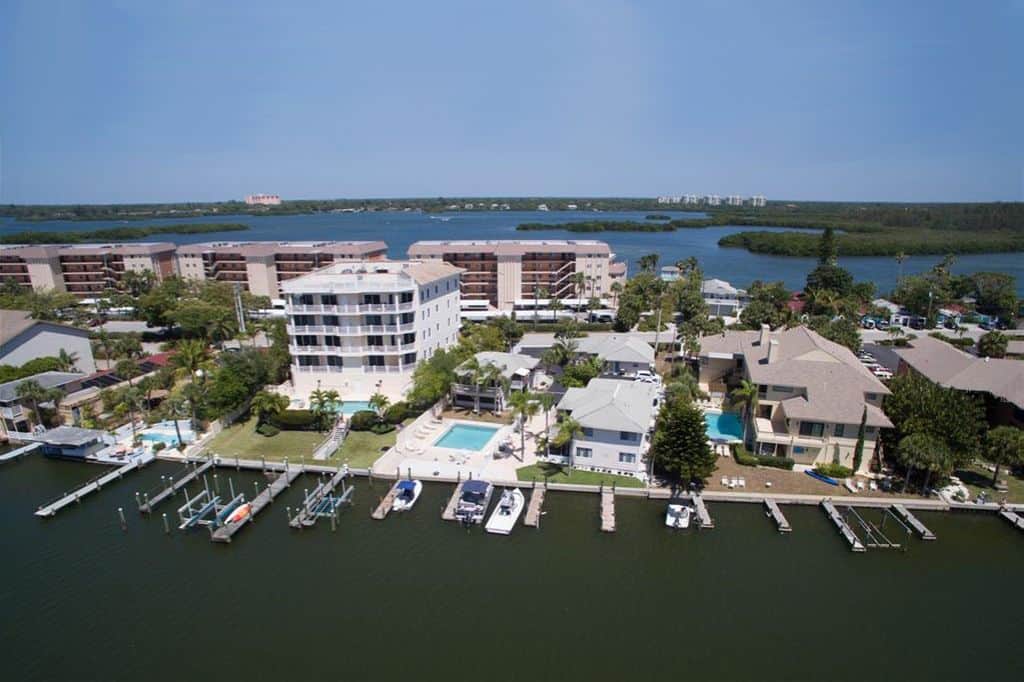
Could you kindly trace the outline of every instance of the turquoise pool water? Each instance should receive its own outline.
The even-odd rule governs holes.
[[[499,427],[492,426],[460,424],[456,423],[433,444],[439,447],[480,451],[497,431]]]
[[[724,412],[720,413],[705,413],[705,420],[707,428],[707,435],[709,439],[726,441],[733,440],[742,440],[743,436],[743,429],[741,420],[738,414],[730,412]]]
[[[345,415],[350,415],[360,411],[373,410],[368,401],[343,401],[341,408],[341,413]],[[335,409],[337,406],[335,403]]]
[[[151,432],[147,433],[140,433],[138,437],[141,441],[162,442],[168,446],[173,447],[178,444],[177,436],[173,434],[166,434],[155,432]],[[183,433],[183,439],[187,439]]]

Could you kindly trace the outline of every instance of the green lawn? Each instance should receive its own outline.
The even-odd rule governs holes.
[[[354,468],[368,468],[389,448],[394,445],[398,431],[394,430],[389,433],[378,435],[368,431],[349,431],[340,449],[331,457],[330,462],[336,465],[347,463]],[[404,423],[411,423],[411,419]]]
[[[1014,475],[1009,467],[1002,467],[999,474],[999,480],[1007,483],[1008,492],[997,492],[991,485],[992,473],[976,463],[953,472],[958,476],[971,492],[971,502],[976,498],[979,492],[985,491],[990,501],[997,502],[1004,500],[1015,503],[1024,502],[1024,480]]]
[[[549,463],[541,463],[517,469],[517,476],[520,481],[535,481],[542,482],[546,478],[551,483],[562,483],[586,485],[615,484],[619,487],[629,487],[640,488],[645,486],[642,482],[632,477],[577,470],[571,470],[561,465]]]
[[[304,458],[310,458],[314,450],[325,439],[325,434],[302,431],[281,431],[276,436],[266,437],[255,432],[256,422],[255,417],[243,422],[239,422],[223,430],[210,443],[207,450],[223,457],[234,457],[254,459],[282,460],[286,457],[290,461],[298,461]]]

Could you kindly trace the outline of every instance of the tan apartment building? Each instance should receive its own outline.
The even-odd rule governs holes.
[[[606,242],[588,240],[460,240],[456,241],[419,241],[409,247],[408,258],[418,260],[442,260],[463,270],[461,287],[463,301],[485,301],[499,310],[513,310],[518,301],[531,302],[539,290],[546,290],[550,297],[562,299],[600,297],[608,294],[611,286],[614,255]],[[577,273],[583,274],[582,291],[577,284]]]
[[[12,279],[25,286],[40,290],[51,289],[68,292],[83,297],[94,297],[116,287],[125,272],[151,271],[158,281],[176,273],[174,243],[149,243],[58,245],[17,245],[0,248],[0,279]]]
[[[867,472],[881,428],[891,428],[892,424],[881,408],[883,397],[891,392],[858,359],[849,349],[826,339],[804,326],[773,332],[765,325],[758,331],[731,331],[702,338],[699,356],[699,386],[716,398],[722,398],[743,379],[758,385],[758,403],[753,413],[748,413],[744,429],[744,440],[757,454],[790,457],[799,465],[809,466],[834,462],[852,468],[860,423],[866,414],[865,442],[860,472]]]
[[[323,267],[346,261],[374,261],[387,259],[387,246],[383,241],[264,242],[211,242],[179,246],[177,253],[177,270],[183,278],[195,280],[211,280],[244,284],[251,294],[275,298],[281,297],[281,283]]]

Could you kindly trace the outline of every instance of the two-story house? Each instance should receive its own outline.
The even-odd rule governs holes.
[[[539,359],[527,355],[499,352],[479,352],[474,357],[477,366],[482,369],[493,368],[493,376],[477,383],[484,375],[475,376],[471,362],[464,363],[454,370],[458,380],[451,385],[452,404],[459,407],[498,412],[506,410],[509,394],[516,391],[528,391],[533,389]]]
[[[579,469],[630,476],[646,479],[645,457],[651,445],[651,436],[659,406],[660,388],[651,383],[608,378],[595,378],[585,388],[569,388],[557,405],[560,421],[568,415],[579,424],[581,430],[566,447],[570,450],[572,464]],[[557,433],[559,425],[555,424],[552,430]]]
[[[867,471],[881,428],[891,428],[892,424],[881,409],[882,399],[889,391],[858,359],[849,349],[826,339],[804,326],[773,332],[765,325],[758,331],[727,331],[721,334],[702,338],[699,356],[699,381],[701,388],[713,394],[725,395],[743,379],[756,384],[759,390],[756,410],[748,412],[745,427],[745,441],[758,454],[790,457],[803,466],[835,462],[852,468],[860,423],[865,418],[865,446],[860,471]]]

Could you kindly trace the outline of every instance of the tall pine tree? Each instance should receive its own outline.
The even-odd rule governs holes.
[[[862,462],[865,439],[866,425],[866,406],[865,406],[858,431],[857,442],[855,448],[853,459],[853,471],[855,474],[859,471]]]
[[[707,443],[706,425],[702,412],[693,405],[681,400],[676,400],[664,406],[660,413],[650,455],[659,469],[667,475],[685,483],[694,480],[703,480],[710,476],[716,465],[716,457]]]

